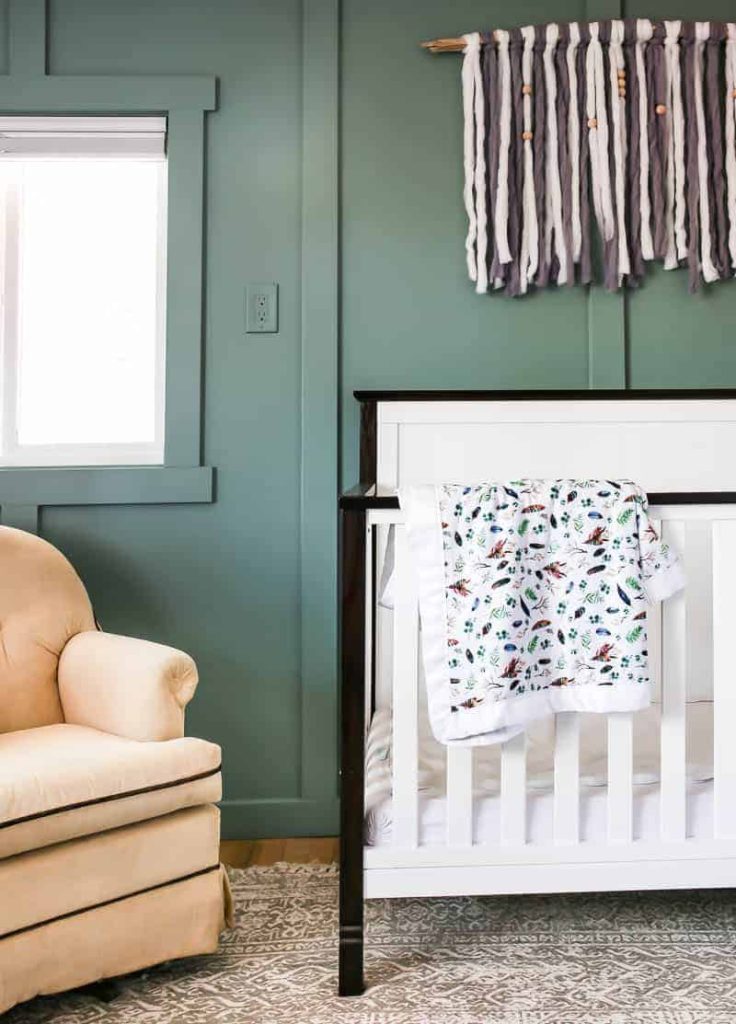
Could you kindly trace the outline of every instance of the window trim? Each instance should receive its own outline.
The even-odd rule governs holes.
[[[214,469],[201,464],[201,427],[203,316],[203,262],[205,114],[216,109],[216,79],[212,76],[73,76],[29,74],[27,61],[23,72],[16,72],[13,61],[10,75],[0,77],[0,115],[167,115],[168,174],[166,296],[166,351],[163,465],[0,468],[0,506],[12,516],[12,509],[43,505],[136,504],[178,502],[210,502],[214,500]]]

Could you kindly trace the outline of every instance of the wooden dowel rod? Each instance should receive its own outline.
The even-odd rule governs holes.
[[[456,52],[462,52],[466,46],[464,38],[440,38],[420,43],[421,47],[433,53]]]
[[[445,38],[440,38],[420,43],[421,47],[432,53],[459,52],[463,52],[466,44],[464,38],[460,37],[449,37]],[[726,39],[728,34],[726,25],[718,27],[716,34],[711,37],[714,39]],[[653,20],[652,24],[662,24]],[[682,35],[678,38],[684,38]]]

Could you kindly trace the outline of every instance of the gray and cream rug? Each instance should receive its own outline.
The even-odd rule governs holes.
[[[214,957],[176,962],[121,980],[119,997],[107,1005],[80,993],[42,999],[7,1013],[2,1024],[320,1024],[736,1024],[736,891],[613,894],[380,901],[368,903],[367,973],[370,987],[360,999],[339,1000],[335,995],[337,872],[331,867],[280,866],[231,872],[238,920]]]

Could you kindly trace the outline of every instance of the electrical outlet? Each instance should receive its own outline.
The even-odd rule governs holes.
[[[278,329],[278,285],[274,283],[257,283],[246,286],[246,333],[276,333]]]

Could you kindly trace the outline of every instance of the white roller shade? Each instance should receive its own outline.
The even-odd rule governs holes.
[[[166,143],[166,118],[158,116],[136,117],[12,117],[0,117],[0,160],[17,159],[79,157],[102,157],[164,160]]]

